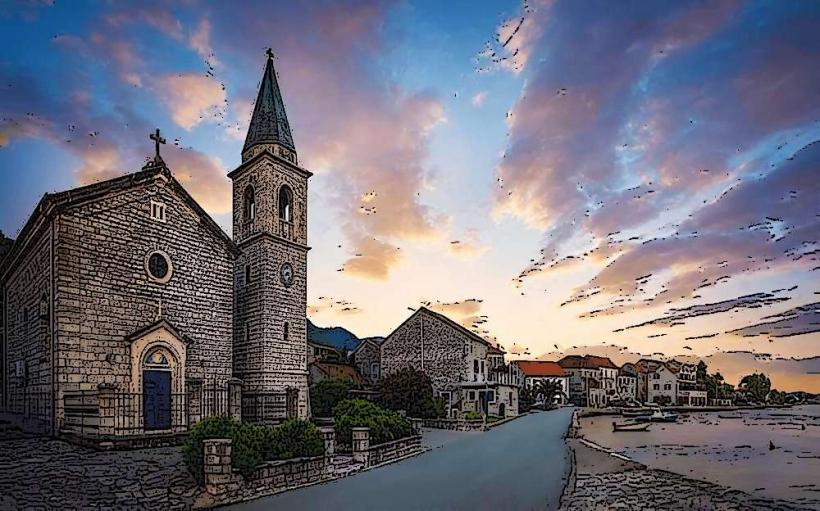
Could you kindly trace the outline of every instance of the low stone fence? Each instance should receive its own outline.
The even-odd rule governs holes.
[[[310,458],[300,458],[267,462],[258,467],[251,476],[245,477],[232,467],[232,443],[230,439],[207,439],[203,441],[204,459],[205,490],[197,502],[197,507],[209,507],[234,503],[261,497],[308,485],[319,483],[418,453],[422,452],[421,436],[417,435],[377,445],[370,445],[370,428],[353,428],[352,459],[359,466],[354,470],[346,470],[344,474],[337,474],[334,469],[335,447],[335,433],[333,428],[321,428],[325,442],[324,455]]]
[[[436,419],[424,419],[423,426],[427,428],[442,429],[458,431],[484,431],[488,428],[482,419],[475,419],[471,420],[463,419],[447,419],[440,418]]]
[[[364,468],[375,466],[413,454],[421,452],[421,435],[417,435],[375,445],[370,445],[370,433],[369,428],[361,428],[353,427],[352,432],[353,439],[352,446],[352,453],[354,461],[362,463]]]

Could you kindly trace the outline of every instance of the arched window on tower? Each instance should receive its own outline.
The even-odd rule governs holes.
[[[244,209],[243,213],[245,222],[252,222],[255,218],[256,207],[255,206],[255,193],[253,188],[250,184],[245,188],[244,195]]]
[[[289,186],[285,185],[282,185],[278,194],[278,215],[280,220],[281,236],[288,239],[292,239],[294,234],[293,229],[293,193]]]
[[[280,189],[279,194],[279,218],[287,222],[292,222],[293,206],[293,194],[291,190],[287,185],[283,185]]]

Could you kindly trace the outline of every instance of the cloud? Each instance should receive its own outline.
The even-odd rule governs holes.
[[[171,146],[163,151],[163,157],[176,178],[204,209],[213,214],[227,213],[232,211],[232,194],[231,183],[226,177],[227,172],[223,163],[217,158],[195,150],[178,148]]]
[[[532,0],[523,2],[519,13],[515,16],[504,20],[498,27],[492,39],[486,42],[483,48],[476,57],[476,72],[485,73],[502,70],[518,74],[523,70],[534,51],[535,47],[544,27],[548,25],[550,9],[553,3],[551,0]]]
[[[807,334],[820,331],[820,301],[793,308],[778,314],[764,316],[761,320],[774,320],[772,321],[764,321],[727,332],[743,336],[755,336],[788,337]]]
[[[820,238],[820,223],[813,208],[820,194],[820,184],[815,177],[820,162],[820,142],[808,145],[764,177],[741,182],[726,192],[717,200],[699,209],[683,222],[674,235],[636,245],[610,263],[585,285],[576,290],[570,300],[583,300],[597,292],[627,299],[603,312],[618,312],[661,303],[668,303],[691,297],[697,290],[720,284],[736,275],[780,268],[809,270],[816,255]],[[650,278],[664,278],[657,294],[641,297],[643,287]]]
[[[168,109],[174,122],[184,129],[189,130],[203,122],[215,122],[222,114],[226,97],[225,91],[218,82],[208,77],[195,74],[183,74],[168,76],[160,80],[160,88],[156,91]]]
[[[603,8],[599,15],[576,3],[555,3],[540,14],[547,21],[531,42],[531,56],[525,69],[526,85],[508,117],[509,143],[498,166],[493,211],[496,220],[509,215],[544,234],[545,243],[538,258],[523,269],[515,281],[522,287],[527,278],[564,271],[593,273],[593,277],[576,288],[565,303],[596,302],[586,317],[611,315],[693,299],[700,289],[718,286],[740,274],[775,271],[806,271],[813,261],[820,229],[813,205],[820,195],[815,178],[820,155],[809,147],[788,161],[787,153],[820,137],[816,122],[820,107],[805,91],[816,89],[819,74],[802,63],[820,56],[820,45],[810,37],[809,20],[818,16],[795,9],[771,25],[751,35],[746,29],[753,18],[735,2],[715,2],[701,5],[681,4],[672,7],[647,4],[629,6],[627,15],[614,17]],[[781,134],[771,130],[792,128]]]
[[[344,262],[340,270],[348,274],[375,280],[383,280],[387,278],[391,267],[395,266],[401,259],[400,248],[372,237],[359,237],[352,240],[357,252]]]
[[[472,96],[471,103],[474,107],[479,108],[483,105],[489,92],[485,91],[480,91]]]
[[[217,66],[222,65],[216,57],[210,41],[211,35],[211,22],[206,18],[202,18],[197,26],[196,30],[189,36],[188,42],[189,46],[195,50],[203,60],[207,62],[211,66]]]
[[[770,293],[761,292],[712,303],[700,304],[682,308],[671,308],[664,312],[664,316],[637,324],[614,330],[614,333],[630,329],[653,325],[671,327],[684,324],[687,319],[702,316],[718,314],[744,308],[761,308],[770,306],[790,299],[790,297],[780,296]]]
[[[473,260],[478,258],[485,254],[491,248],[480,240],[478,229],[468,229],[465,234],[461,239],[451,240],[448,245],[448,249],[450,253],[464,260]]]

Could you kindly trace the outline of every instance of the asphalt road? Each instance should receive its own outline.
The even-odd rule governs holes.
[[[528,415],[484,433],[468,433],[429,444],[440,446],[424,454],[404,461],[327,483],[287,492],[230,507],[236,510],[468,510],[537,510],[556,509],[569,468],[568,455],[563,438],[571,417],[571,408]]]

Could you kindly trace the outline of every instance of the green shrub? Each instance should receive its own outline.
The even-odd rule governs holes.
[[[443,400],[438,404],[434,398],[432,383],[429,377],[424,372],[411,368],[406,368],[382,378],[378,387],[380,405],[391,410],[405,410],[408,417],[423,418],[436,418],[444,415],[444,404]]]
[[[291,419],[274,428],[264,428],[272,432],[263,444],[265,449],[265,460],[281,460],[302,457],[312,457],[322,455],[324,451],[324,441],[320,430],[313,424],[308,421],[296,419]]]
[[[321,381],[315,384],[310,387],[310,399],[312,414],[315,417],[329,417],[333,415],[334,408],[340,402],[347,399],[350,391],[358,388],[358,385],[349,378],[330,378]]]
[[[482,415],[480,413],[473,411],[467,411],[469,412],[465,412],[464,417],[467,420],[478,420],[482,419]]]
[[[361,399],[344,400],[335,407],[335,423],[336,441],[342,446],[348,448],[352,445],[352,427],[368,427],[370,431],[370,441],[371,445],[379,444],[413,435],[411,423],[396,413],[382,408],[371,402]]]
[[[192,428],[182,448],[184,459],[191,472],[200,484],[204,481],[203,460],[204,451],[203,444],[204,439],[227,438],[232,440],[232,467],[238,470],[245,477],[250,476],[259,465],[265,461],[317,456],[324,452],[324,442],[320,431],[311,423],[297,419],[291,419],[276,427],[256,425],[220,416],[205,419]]]

